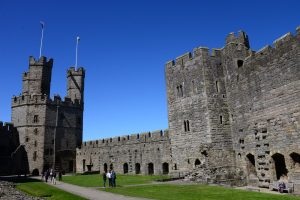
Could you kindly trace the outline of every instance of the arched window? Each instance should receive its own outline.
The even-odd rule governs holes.
[[[38,123],[38,115],[34,115],[33,123]]]

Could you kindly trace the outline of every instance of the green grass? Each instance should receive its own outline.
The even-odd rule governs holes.
[[[94,174],[92,175],[83,175],[67,176],[63,176],[63,182],[86,187],[102,187],[103,183],[102,174]],[[117,175],[116,183],[117,185],[118,186],[132,185],[141,184],[145,184],[150,183],[153,181],[164,179],[168,178],[168,176],[152,176],[132,175]],[[107,186],[108,184],[108,179],[107,181]]]
[[[109,188],[108,187],[105,191],[124,195],[128,196],[148,198],[160,200],[172,200],[176,199],[185,200],[300,200],[300,198],[288,195],[282,195],[270,194],[255,192],[227,188],[215,186],[199,185],[173,185],[162,184],[158,185],[136,186],[129,187]],[[102,191],[105,189],[101,189]]]
[[[23,181],[16,186],[17,189],[22,191],[30,195],[38,197],[42,197],[46,199],[53,200],[85,200],[85,198],[80,197],[64,191],[56,188],[40,181],[28,179],[28,181]]]

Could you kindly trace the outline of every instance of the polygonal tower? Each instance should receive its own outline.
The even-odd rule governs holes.
[[[24,146],[28,156],[29,172],[37,174],[50,167],[54,167],[67,172],[72,172],[75,168],[75,155],[76,147],[79,147],[82,141],[83,111],[84,69],[75,70],[74,68],[70,68],[67,73],[68,85],[68,95],[63,99],[57,95],[51,100],[50,93],[51,75],[53,63],[53,59],[48,60],[43,55],[38,61],[30,56],[29,65],[29,72],[23,73],[23,82],[22,93],[19,97],[14,96],[12,100],[12,121],[20,134],[20,144]]]

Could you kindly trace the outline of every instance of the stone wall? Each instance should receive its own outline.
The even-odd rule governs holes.
[[[103,172],[111,168],[113,168],[117,173],[126,174],[168,174],[171,161],[171,153],[168,129],[164,131],[158,131],[110,138],[83,142],[82,147],[77,149],[76,161],[76,172],[98,171]]]
[[[21,95],[12,97],[12,121],[20,134],[20,142],[25,148],[28,158],[30,173],[34,171],[37,173],[41,172],[45,169],[53,166],[54,160],[54,152],[56,152],[55,161],[56,168],[69,172],[75,170],[76,147],[80,147],[82,140],[83,112],[83,106],[84,80],[85,72],[83,68],[75,69],[71,68],[67,71],[68,87],[68,96],[63,100],[56,94],[53,99],[50,98],[51,70],[52,72],[53,59],[48,59],[42,56],[39,60],[35,60],[32,56],[29,60],[29,72],[23,73],[23,89]],[[74,89],[73,85],[79,86]],[[75,94],[81,94],[79,96]]]

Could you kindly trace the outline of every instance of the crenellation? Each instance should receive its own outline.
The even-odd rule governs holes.
[[[291,32],[289,32],[279,38],[277,39],[273,42],[274,48],[279,48],[293,39],[293,36]]]
[[[53,65],[53,60],[51,57],[48,61],[47,58],[48,57],[42,56],[37,60],[32,56],[30,56],[29,59],[29,65],[32,66],[43,66],[52,67]]]

